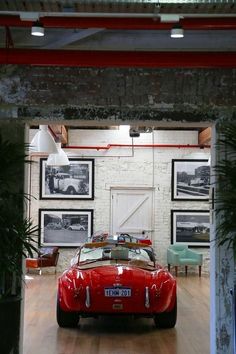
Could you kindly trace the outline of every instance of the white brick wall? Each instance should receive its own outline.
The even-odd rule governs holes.
[[[92,157],[95,161],[95,195],[94,200],[39,200],[39,156],[32,157],[35,162],[31,167],[31,181],[29,193],[37,199],[31,198],[30,209],[30,215],[36,224],[38,220],[38,208],[94,209],[94,230],[110,230],[110,187],[119,186],[141,186],[154,187],[155,198],[154,207],[154,222],[153,243],[160,263],[166,266],[166,251],[171,239],[171,209],[189,210],[187,209],[208,210],[208,202],[197,201],[193,202],[179,201],[171,201],[171,169],[172,159],[189,158],[189,154],[198,153],[200,149],[184,148],[121,148],[116,147],[109,150],[103,150],[65,149],[69,156],[83,157]],[[105,146],[109,144],[132,144],[132,140],[129,136],[128,130],[69,130],[69,146]],[[134,144],[198,144],[198,133],[194,131],[154,131],[154,133],[144,134],[134,140]],[[71,256],[75,250],[62,247],[59,259],[58,271],[62,271],[69,266]],[[203,271],[209,272],[209,248],[196,249],[204,254],[204,262]],[[209,158],[209,149],[205,149],[206,158]],[[35,132],[31,131],[30,140]]]

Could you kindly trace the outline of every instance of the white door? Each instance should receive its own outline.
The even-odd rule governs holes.
[[[111,229],[113,234],[120,233],[127,233],[140,238],[144,230],[150,239],[151,237],[153,217],[153,188],[141,188],[133,189],[125,188],[123,189],[112,189],[111,192]]]

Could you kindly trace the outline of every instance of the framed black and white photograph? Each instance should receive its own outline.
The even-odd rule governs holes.
[[[83,243],[88,241],[91,236],[93,232],[93,210],[89,209],[72,210],[68,209],[39,209],[39,214],[40,236],[39,243],[40,245],[49,246],[73,247],[77,247]]]
[[[94,159],[82,159],[74,158],[69,159],[70,164],[67,166],[47,166],[46,161],[48,160],[45,158],[40,158],[40,199],[87,199],[91,200],[94,199]]]
[[[172,160],[172,200],[209,200],[210,178],[210,166],[207,159],[196,160],[196,159],[181,159],[176,160]]]
[[[171,244],[180,243],[184,243],[188,245],[188,246],[209,247],[210,243],[210,215],[209,211],[190,210],[186,211],[182,210],[171,210]]]

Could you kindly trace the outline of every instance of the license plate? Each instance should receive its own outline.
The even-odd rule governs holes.
[[[131,289],[129,288],[106,288],[104,289],[105,291],[105,297],[130,297],[131,295]]]

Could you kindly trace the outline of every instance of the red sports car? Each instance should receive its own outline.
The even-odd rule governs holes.
[[[57,322],[60,327],[76,327],[79,321],[80,317],[96,317],[100,315],[136,315],[140,317],[153,317],[156,327],[163,328],[171,328],[175,326],[177,313],[176,281],[170,273],[157,264],[154,252],[151,246],[147,244],[134,241],[126,236],[120,235],[114,240],[109,238],[103,241],[87,243],[80,247],[76,255],[72,260],[70,269],[66,270],[59,279],[58,289],[57,310]]]

